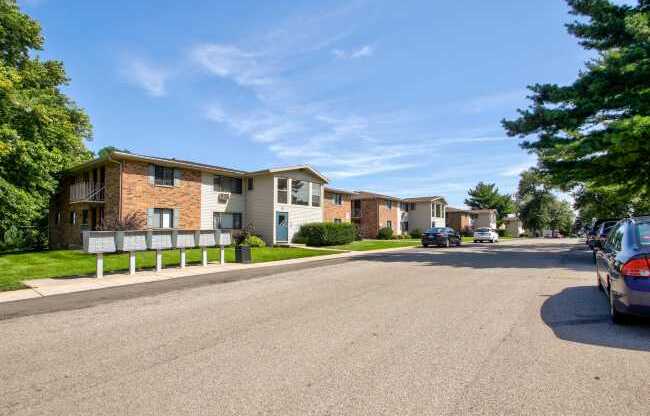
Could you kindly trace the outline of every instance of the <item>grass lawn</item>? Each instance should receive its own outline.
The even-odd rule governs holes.
[[[91,255],[75,250],[53,250],[49,251],[22,253],[16,253],[0,255],[0,291],[14,290],[24,288],[22,281],[30,279],[95,275],[95,255]],[[334,253],[331,251],[299,248],[271,247],[253,248],[252,257],[255,263],[315,256]],[[128,270],[128,254],[124,253],[117,254],[105,254],[104,259],[104,269],[105,273]],[[155,264],[155,251],[137,252],[136,257],[138,269],[152,269]],[[163,252],[163,266],[169,266],[178,265],[180,261],[180,250],[168,250]],[[188,249],[186,253],[187,264],[200,263],[201,259],[201,249]],[[216,248],[209,248],[208,253],[208,261],[218,261],[220,251]],[[225,252],[226,262],[234,262],[234,248],[227,248]]]
[[[356,241],[348,244],[336,246],[329,246],[326,248],[354,251],[365,251],[393,248],[404,247],[412,247],[420,245],[420,240],[413,239],[395,240],[380,240],[364,239],[366,240]]]

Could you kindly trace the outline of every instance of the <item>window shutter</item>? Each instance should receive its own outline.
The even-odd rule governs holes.
[[[180,169],[174,169],[174,185],[175,187],[179,187],[181,185],[182,177],[182,170]]]
[[[155,165],[151,164],[149,164],[148,167],[148,175],[149,183],[153,185],[155,182]]]
[[[148,208],[147,211],[147,227],[149,228],[153,228],[154,226],[154,208]]]
[[[173,211],[173,219],[172,228],[179,228],[180,220],[180,208],[174,208]]]

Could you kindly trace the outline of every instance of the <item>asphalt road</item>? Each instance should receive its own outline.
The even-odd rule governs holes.
[[[312,267],[289,270],[269,269],[253,278],[221,284],[216,280],[183,286],[151,286],[153,295],[147,296],[142,286],[103,291],[98,295],[59,297],[58,305],[24,301],[18,314],[0,308],[0,353],[0,414],[110,415],[258,415],[303,415],[586,414],[650,414],[650,323],[642,320],[621,328],[609,324],[606,298],[596,290],[590,254],[568,240],[530,240],[446,249],[414,249],[384,254],[370,254],[357,260],[316,263]],[[28,314],[32,304],[36,314]]]

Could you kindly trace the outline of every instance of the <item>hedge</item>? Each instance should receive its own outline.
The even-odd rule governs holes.
[[[306,244],[310,246],[323,246],[347,244],[355,241],[356,231],[356,227],[351,223],[311,223],[302,225],[294,241]]]
[[[377,239],[384,240],[388,240],[392,239],[393,235],[393,231],[392,228],[388,227],[384,227],[378,230]]]

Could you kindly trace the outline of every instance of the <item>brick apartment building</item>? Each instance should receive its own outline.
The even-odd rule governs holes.
[[[324,194],[324,221],[337,223],[344,222],[351,222],[352,217],[351,214],[351,198],[354,192],[347,191],[329,187],[325,187]]]
[[[360,235],[364,238],[376,238],[379,229],[386,227],[393,229],[393,234],[400,234],[398,207],[399,209],[400,199],[395,197],[369,192],[361,191],[353,194],[351,198],[351,211],[352,221],[357,225]]]
[[[148,228],[218,229],[237,230],[251,223],[268,244],[288,244],[303,223],[324,221],[323,186],[328,180],[310,166],[298,166],[249,172],[199,163],[120,152],[111,152],[108,156],[85,163],[68,171],[61,180],[59,191],[52,200],[49,212],[49,233],[51,247],[80,247],[82,231],[96,229],[102,224],[111,224],[132,214],[140,216]]]

